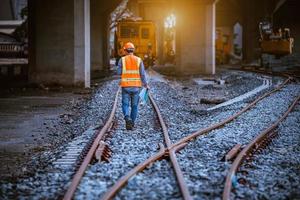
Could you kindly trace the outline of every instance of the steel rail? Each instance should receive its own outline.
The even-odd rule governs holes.
[[[291,105],[281,118],[280,118],[274,123],[266,129],[263,131],[249,143],[246,146],[237,156],[232,165],[227,175],[225,183],[225,187],[224,187],[222,199],[225,200],[229,200],[232,186],[232,181],[235,176],[237,170],[241,164],[249,154],[250,153],[252,152],[254,148],[266,138],[271,131],[278,127],[279,123],[283,121],[294,108],[300,100],[300,96],[298,96]]]
[[[184,178],[183,174],[176,157],[176,149],[171,149],[173,150],[168,151],[169,156],[172,164],[175,171],[176,177],[179,184],[182,195],[185,200],[187,200],[192,199],[187,186],[184,180]],[[171,144],[171,139],[170,141],[168,130],[160,112],[160,111],[152,96],[150,94],[149,96],[150,100],[156,112],[163,130],[163,135],[164,133],[165,141],[168,149],[169,147],[170,149],[172,142]]]
[[[162,128],[165,142],[167,147],[171,146],[171,140],[170,140],[167,127],[163,119],[159,109],[152,96],[149,93],[149,98],[153,106],[155,111],[156,111],[158,118]]]
[[[118,180],[104,195],[101,199],[104,200],[108,200],[112,199],[121,188],[127,183],[129,179],[135,175],[143,170],[152,163],[153,163],[162,158],[166,156],[167,149],[165,148],[163,144],[159,143],[160,148],[159,152],[156,153],[143,162],[141,163],[131,170],[125,175]],[[183,148],[186,144],[183,144],[176,147],[175,151],[178,151]]]
[[[104,200],[109,200],[113,198],[120,189],[121,188],[127,183],[129,179],[139,172],[146,168],[147,166],[163,157],[165,154],[165,150],[164,145],[160,143],[160,145],[159,143],[160,148],[159,152],[154,155],[150,157],[142,163],[141,163],[132,169],[125,175],[118,180],[104,195],[101,199]]]
[[[149,94],[149,98],[155,110],[162,128],[163,132],[164,138],[167,148],[166,148],[161,144],[160,145],[160,151],[142,163],[138,165],[117,181],[113,186],[113,187],[108,190],[101,199],[104,200],[112,199],[116,194],[126,183],[131,177],[135,175],[142,170],[151,163],[155,162],[156,161],[164,156],[168,155],[170,157],[172,165],[174,169],[176,176],[178,182],[183,196],[183,198],[187,200],[192,199],[190,195],[186,184],[184,180],[183,174],[177,160],[176,155],[175,153],[186,145],[186,144],[182,143],[184,144],[178,146],[170,151],[165,150],[169,147],[171,146],[171,140],[170,140],[167,127],[163,119],[159,109],[152,96],[150,95]]]
[[[113,121],[114,116],[116,111],[117,105],[117,99],[119,94],[121,90],[120,87],[119,87],[115,97],[113,107],[109,117],[102,129],[98,131],[97,136],[87,154],[84,159],[75,175],[74,175],[71,183],[63,199],[66,200],[71,200],[80,182],[82,177],[84,174],[87,167],[91,161],[97,148],[99,143],[102,139],[105,134],[110,127]]]
[[[170,148],[172,148],[175,146],[185,143],[190,142],[188,141],[192,140],[201,135],[203,135],[215,129],[219,128],[232,121],[251,108],[258,102],[265,98],[266,97],[279,90],[285,86],[291,79],[289,76],[283,83],[273,90],[261,96],[251,103],[247,105],[247,106],[237,113],[226,119],[218,123],[204,129],[199,130],[181,139],[177,142],[173,144]]]
[[[231,117],[219,123],[213,125],[205,129],[202,129],[191,134],[178,141],[177,143],[171,144],[169,148],[165,149],[163,153],[159,152],[155,154],[150,158],[152,158],[157,155],[156,160],[152,159],[151,161],[154,162],[160,159],[166,155],[169,152],[174,150],[177,151],[180,149],[185,147],[187,143],[188,143],[193,139],[201,135],[213,130],[221,127],[233,120],[239,116],[244,112],[245,112],[255,105],[256,103],[260,101],[264,98],[277,91],[284,87],[291,79],[292,78],[287,78],[283,83],[273,90],[263,95],[257,99],[255,100],[243,109]],[[113,198],[117,191],[119,191],[129,179],[131,177],[127,177],[125,176],[121,178],[113,185],[113,187],[107,191],[101,199],[104,200],[108,200]],[[148,159],[142,163],[139,164],[136,168],[140,165],[144,165],[149,164]],[[137,169],[134,174],[138,173]],[[125,182],[122,185],[121,182]]]

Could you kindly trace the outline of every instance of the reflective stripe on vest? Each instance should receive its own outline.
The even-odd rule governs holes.
[[[141,79],[139,78],[122,78],[122,81],[139,81]]]
[[[142,60],[138,57],[131,55],[126,56],[122,57],[122,70],[121,87],[141,87],[142,85],[139,70],[139,68],[141,61]]]
[[[129,74],[139,74],[139,70],[126,70],[126,72],[124,73]]]

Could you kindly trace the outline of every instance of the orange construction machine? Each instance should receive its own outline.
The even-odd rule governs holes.
[[[260,42],[261,52],[264,53],[274,55],[277,57],[279,57],[291,54],[292,52],[293,47],[294,43],[294,39],[290,37],[290,30],[287,28],[282,29],[278,29],[278,31],[274,32],[270,22],[265,21],[267,22],[262,22],[259,24],[260,36]]]

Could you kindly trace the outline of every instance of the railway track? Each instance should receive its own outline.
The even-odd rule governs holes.
[[[165,148],[164,145],[160,144],[160,151],[156,155],[151,157],[141,164],[132,169],[129,173],[124,176],[101,198],[104,199],[109,199],[113,198],[120,188],[124,186],[130,178],[137,174],[137,173],[142,171],[150,164],[166,156],[170,158],[172,165],[173,169],[175,170],[176,178],[180,187],[181,192],[184,199],[191,199],[188,189],[184,180],[183,174],[177,160],[176,156],[176,152],[185,146],[185,144],[177,145],[179,146],[175,148],[171,148],[172,145],[167,128],[167,127],[163,119],[159,109],[151,95],[150,96],[150,100],[157,114],[163,133],[166,146]]]
[[[291,79],[288,79],[280,86],[274,90],[270,92],[269,92],[257,99],[242,110],[236,114],[225,120],[219,123],[204,129],[198,131],[188,136],[183,138],[177,142],[168,149],[169,150],[174,148],[175,149],[181,145],[185,146],[186,144],[187,143],[199,136],[202,135],[206,134],[214,130],[222,127],[226,124],[230,122],[238,117],[257,104],[258,102],[267,97],[283,88],[290,80]],[[108,191],[108,192],[104,197],[103,199],[107,199],[112,198],[115,194],[129,179],[134,174],[133,171],[135,171],[135,173],[139,172],[140,170],[139,166],[136,168],[137,169],[130,172],[131,175],[122,177],[115,185],[112,190]],[[139,165],[141,166],[146,166],[155,161],[156,160],[160,159],[164,156],[163,151],[160,151],[159,153],[153,156],[144,162]]]
[[[93,143],[85,157],[79,168],[74,176],[70,186],[69,187],[64,197],[64,199],[72,199],[77,187],[80,182],[83,175],[84,175],[85,171],[92,160],[98,147],[99,147],[101,141],[104,139],[105,135],[112,126],[113,122],[113,120],[117,107],[117,98],[120,92],[120,88],[119,88],[116,94],[112,110],[108,119],[103,127],[97,134],[96,138],[93,142]]]
[[[150,97],[151,102],[157,114],[164,135],[164,139],[165,145],[160,144],[159,152],[155,153],[150,156],[144,161],[134,167],[126,174],[120,178],[115,183],[112,187],[110,187],[102,197],[102,199],[111,199],[119,192],[121,188],[125,186],[132,177],[136,175],[140,172],[146,169],[152,164],[159,160],[166,158],[170,158],[172,164],[172,168],[174,169],[178,185],[180,189],[183,199],[190,199],[192,198],[189,192],[190,187],[187,186],[186,181],[188,178],[184,177],[180,164],[182,164],[183,160],[186,155],[180,155],[179,161],[175,153],[179,151],[191,144],[191,141],[193,141],[200,136],[206,135],[218,129],[222,129],[226,125],[235,120],[243,114],[252,109],[261,101],[266,98],[275,93],[283,89],[291,81],[290,77],[279,86],[273,90],[261,96],[238,112],[224,120],[218,123],[212,125],[206,128],[201,129],[184,137],[180,138],[177,142],[173,143],[170,141],[168,130],[157,105],[152,97]],[[117,101],[115,101],[114,107],[112,112],[108,121],[104,127],[99,133],[99,135],[95,141],[87,157],[85,158],[83,163],[74,177],[72,183],[67,192],[64,199],[71,199],[73,196],[84,172],[90,162],[97,147],[96,147],[103,138],[104,135],[107,131],[111,125],[114,113],[117,105]],[[188,174],[189,170],[184,169],[185,173],[184,174]],[[118,93],[115,99],[117,100]]]
[[[97,136],[79,168],[74,176],[72,181],[63,199],[72,199],[73,196],[88,166],[91,162],[99,146],[103,141],[105,137],[105,133],[107,133],[112,126],[114,117],[116,111],[118,100],[117,102],[120,91],[120,87],[118,91],[117,91],[112,111],[107,121],[104,126],[97,134]],[[178,164],[175,152],[185,145],[181,145],[175,149],[168,152],[162,151],[168,148],[172,145],[170,140],[168,131],[166,125],[154,100],[150,94],[150,100],[157,115],[163,134],[164,138],[165,146],[161,143],[159,144],[161,151],[165,155],[166,153],[168,157],[170,157],[173,168],[175,171],[176,177],[181,191],[183,195],[184,199],[191,199],[191,198],[186,185],[179,165]],[[139,166],[137,170],[139,171],[143,170],[146,166],[141,165],[143,166]],[[129,179],[135,172],[131,176],[130,172],[124,179],[125,180]],[[119,185],[124,185],[126,182],[121,181]],[[113,195],[115,192],[113,187],[111,191]],[[156,161],[151,159],[149,161],[151,162]],[[112,197],[102,197],[110,199]]]
[[[228,200],[230,199],[230,195],[233,183],[236,182],[236,174],[239,167],[246,159],[247,158],[251,157],[254,153],[259,151],[259,149],[265,147],[270,140],[274,137],[276,133],[275,130],[278,126],[288,115],[294,108],[298,103],[300,99],[300,96],[298,96],[289,107],[287,111],[274,123],[270,126],[264,130],[246,145],[243,149],[236,157],[227,175],[224,189],[223,194],[223,200]]]

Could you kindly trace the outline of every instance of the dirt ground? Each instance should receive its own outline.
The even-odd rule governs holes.
[[[33,157],[51,145],[48,139],[48,135],[51,128],[57,124],[57,121],[61,115],[67,112],[65,105],[77,101],[82,96],[74,93],[71,89],[62,91],[47,91],[40,89],[23,90],[25,89],[11,92],[7,95],[0,97],[0,160],[2,164],[0,166],[0,177],[3,179],[19,176],[27,172],[28,170],[24,164],[32,160]]]

